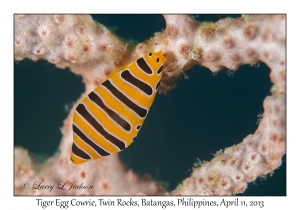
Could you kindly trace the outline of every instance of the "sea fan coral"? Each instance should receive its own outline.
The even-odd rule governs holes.
[[[208,151],[215,151],[233,144],[238,146],[228,148],[217,154],[213,160],[193,170],[191,177],[187,179],[172,194],[217,194],[222,195],[245,192],[246,184],[267,173],[272,173],[281,163],[281,158],[285,151],[285,15],[275,15],[243,16],[237,19],[225,18],[213,23],[195,21],[192,17],[183,15],[165,15],[166,29],[157,33],[149,40],[137,44],[119,39],[106,28],[93,22],[90,16],[38,15],[15,16],[15,60],[26,58],[33,60],[45,59],[60,68],[70,67],[71,71],[82,76],[86,87],[83,97],[104,79],[113,69],[150,51],[162,49],[168,61],[163,71],[164,75],[160,90],[170,96],[158,96],[136,142],[121,154],[127,165],[140,173],[151,172],[156,180],[169,181],[172,177],[176,177],[169,186],[172,190],[178,182],[188,176],[188,170],[197,157],[210,159]],[[63,139],[60,145],[60,154],[48,160],[41,170],[31,163],[32,158],[21,148],[15,148],[15,194],[47,194],[51,195],[70,194],[169,194],[162,185],[151,181],[148,175],[140,177],[133,171],[125,169],[116,156],[78,166],[72,165],[68,159],[72,140],[71,121],[74,105],[62,127]],[[46,183],[58,183],[62,178],[69,186],[72,181],[84,182],[87,186],[94,185],[93,191],[52,191],[21,188],[25,175],[30,182],[35,180]],[[262,61],[271,69],[270,76],[273,83],[272,96],[268,96],[264,103],[265,111],[262,116],[258,130],[255,131],[257,115],[262,113],[262,99],[268,94],[271,84],[268,80],[269,71],[254,66],[258,61]],[[200,68],[184,72],[196,64],[207,67],[213,72],[220,71],[224,66],[230,69],[216,74]],[[258,75],[256,79],[242,64],[252,64],[251,72]],[[183,75],[187,80],[181,80],[178,87],[169,92]],[[143,156],[153,156],[152,163],[142,160]],[[25,123],[40,123],[45,121],[31,119]],[[66,81],[65,86],[71,87],[70,92],[77,87]],[[53,78],[53,73],[48,73],[47,77]],[[200,142],[195,147],[191,142]],[[252,112],[247,118],[244,113]],[[135,168],[138,163],[144,167]],[[157,101],[166,102],[163,106]],[[172,171],[164,175],[163,171]],[[118,185],[121,179],[124,185]],[[46,91],[39,96],[46,96]],[[19,145],[20,140],[14,142]],[[246,136],[242,143],[238,144]]]

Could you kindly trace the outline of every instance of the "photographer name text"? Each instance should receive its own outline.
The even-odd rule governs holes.
[[[28,181],[27,181],[23,183],[23,188],[26,189],[33,188],[31,189],[42,190],[48,190],[50,193],[54,188],[55,187],[60,190],[70,191],[71,190],[80,190],[84,189],[85,190],[89,190],[93,189],[93,186],[86,185],[83,183],[79,183],[75,181],[74,182],[62,181],[58,182],[56,186],[54,185],[52,185],[46,184],[40,181],[36,181],[32,183]]]

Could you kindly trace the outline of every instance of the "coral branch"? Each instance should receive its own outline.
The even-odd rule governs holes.
[[[216,157],[209,162],[203,164],[201,167],[194,170],[192,176],[184,181],[182,186],[180,186],[173,192],[177,195],[189,195],[193,194],[208,195],[230,195],[244,192],[247,186],[247,182],[252,182],[260,175],[269,173],[277,168],[281,165],[281,158],[285,153],[285,97],[281,96],[277,98],[273,96],[271,97],[267,97],[264,102],[265,113],[256,132],[252,135],[248,135],[240,144],[225,149],[223,154]]]
[[[163,77],[160,86],[160,93],[166,93],[176,85],[176,80],[182,76],[182,72],[191,68],[196,64],[207,67],[213,72],[221,71],[224,67],[233,70],[244,64],[254,64],[261,61],[267,64],[271,70],[270,77],[274,85],[271,90],[273,95],[266,98],[264,102],[264,113],[258,128],[254,134],[249,135],[239,144],[225,149],[223,153],[193,171],[191,177],[186,179],[170,194],[181,195],[229,195],[244,192],[248,183],[254,180],[259,176],[270,173],[281,165],[281,159],[286,150],[285,121],[285,26],[286,19],[285,15],[247,15],[237,19],[226,18],[220,20],[216,23],[201,23],[186,15],[164,15],[167,27],[164,31],[156,33],[151,39],[136,45],[123,41],[103,26],[94,22],[90,16],[86,15],[15,15],[15,59],[20,60],[28,58],[34,61],[44,59],[60,68],[70,68],[73,73],[81,75],[86,86],[86,90],[77,102],[78,102],[105,79],[108,74],[116,68],[137,58],[148,52],[162,50],[167,60],[163,70]],[[123,166],[117,155],[79,165],[73,165],[69,160],[69,154],[72,141],[72,129],[71,125],[75,104],[65,121],[62,131],[63,137],[60,146],[60,156],[50,158],[42,168],[38,169],[24,150],[20,148],[15,148],[15,194],[38,194],[42,192],[32,189],[25,189],[20,186],[24,180],[44,180],[57,183],[64,177],[69,187],[72,180],[84,181],[88,185],[94,185],[93,189],[89,191],[84,190],[74,192],[79,195],[87,193],[102,195],[145,194],[149,195],[158,194],[169,194],[160,185],[145,177],[140,177]],[[54,190],[45,194],[67,194],[71,192]]]

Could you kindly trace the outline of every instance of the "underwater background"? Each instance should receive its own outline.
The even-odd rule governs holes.
[[[123,162],[130,168],[141,175],[149,172],[155,180],[165,183],[171,191],[182,181],[190,175],[194,164],[199,164],[199,160],[211,160],[217,151],[241,142],[243,138],[255,131],[258,127],[259,115],[263,113],[262,101],[269,94],[272,84],[269,77],[270,70],[263,62],[255,65],[243,65],[236,71],[224,70],[216,74],[203,67],[197,65],[185,72],[189,79],[179,78],[176,88],[170,91],[167,95],[157,94],[146,119],[134,143],[119,154]],[[59,152],[58,147],[62,137],[60,130],[71,106],[84,91],[84,85],[81,77],[74,74],[67,69],[57,69],[54,65],[44,61],[33,62],[27,59],[20,62],[14,62],[14,145],[26,148],[38,159],[43,160]],[[158,14],[138,15],[92,15],[93,19],[102,24],[115,33],[126,40],[135,40],[140,42],[150,38],[155,33],[165,29],[165,22],[163,16]],[[283,155],[282,164],[270,178],[269,174],[265,180],[257,180],[249,184],[247,189],[243,195],[278,195],[282,196],[286,195],[286,155]],[[194,15],[195,19],[202,21],[211,21],[215,22],[225,17],[237,17],[241,15],[210,15]]]

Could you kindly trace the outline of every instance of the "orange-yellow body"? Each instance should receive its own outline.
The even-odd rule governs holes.
[[[141,58],[112,72],[102,84],[98,86],[87,96],[82,100],[74,112],[73,121],[73,138],[74,140],[70,159],[73,163],[78,164],[91,160],[98,159],[102,157],[117,153],[126,148],[133,142],[139,131],[151,106],[157,92],[162,74],[163,63],[167,60],[160,52],[146,54]]]

